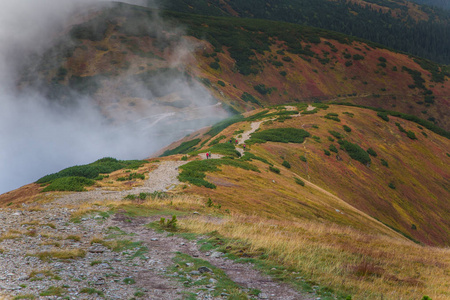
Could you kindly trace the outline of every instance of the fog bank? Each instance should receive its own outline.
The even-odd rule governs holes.
[[[73,165],[90,163],[100,158],[109,156],[121,159],[140,159],[145,158],[165,145],[185,135],[186,122],[178,124],[176,120],[181,116],[156,108],[141,112],[133,121],[120,124],[109,122],[88,96],[78,96],[75,104],[69,107],[46,98],[40,90],[29,88],[17,90],[17,80],[20,69],[31,53],[38,53],[45,50],[63,27],[63,22],[69,20],[75,10],[93,4],[103,3],[103,1],[87,0],[70,1],[56,0],[3,0],[0,12],[0,194],[34,181],[43,176]],[[210,108],[217,103],[203,87],[188,83],[181,77],[164,78],[166,92],[176,89],[184,98],[189,98],[202,113],[210,118],[192,126],[198,128],[210,124],[212,120],[223,118],[224,114]],[[178,54],[191,51],[189,44],[173,52],[182,59],[183,55]],[[145,87],[138,91],[148,98],[152,97],[152,91]],[[143,1],[124,1],[139,4]],[[159,25],[164,29],[164,24]]]

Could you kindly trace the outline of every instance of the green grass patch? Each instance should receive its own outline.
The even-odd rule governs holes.
[[[210,284],[211,279],[215,279],[214,289],[211,294],[215,297],[219,297],[224,293],[228,295],[228,299],[248,299],[248,293],[250,293],[258,295],[260,291],[252,290],[248,292],[244,292],[240,286],[230,279],[222,269],[218,268],[206,261],[198,258],[194,258],[184,253],[177,252],[175,257],[173,259],[174,265],[169,270],[170,273],[176,272],[180,275],[176,278],[186,287],[192,288],[199,287]]]
[[[36,296],[32,294],[25,294],[21,295],[18,295],[13,298],[13,300],[28,299],[36,299]]]
[[[87,288],[82,288],[79,293],[84,294],[94,295],[95,294],[101,297],[104,297],[104,293],[100,290],[98,290],[93,288],[85,287]]]
[[[43,291],[38,295],[43,296],[59,296],[59,297],[63,295],[68,291],[62,287],[60,287],[50,286],[49,288]]]

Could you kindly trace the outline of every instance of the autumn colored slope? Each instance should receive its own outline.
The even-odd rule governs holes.
[[[222,102],[224,109],[241,112],[268,105],[295,102],[344,101],[408,113],[430,121],[448,130],[450,125],[448,68],[426,60],[392,51],[373,44],[334,32],[291,24],[261,20],[210,17],[170,12],[164,12],[157,18],[155,12],[144,8],[122,4],[118,4],[91,16],[91,20],[73,27],[56,48],[49,49],[49,53],[58,57],[51,63],[45,60],[46,56],[34,61],[37,65],[29,69],[28,75],[22,78],[21,87],[38,80],[55,99],[65,99],[71,90],[92,96],[107,117],[122,110],[142,112],[155,104],[166,112],[179,111],[191,107],[192,99],[187,99],[180,90],[159,90],[161,83],[180,78],[195,86],[201,84]],[[158,26],[151,25],[165,19],[161,32],[155,31]],[[140,90],[143,86],[150,91],[143,95]],[[35,68],[39,71],[38,76],[33,76]],[[123,82],[134,82],[131,86]]]
[[[433,133],[417,124],[391,116],[388,122],[379,117],[375,111],[360,108],[332,105],[328,109],[298,117],[273,117],[264,119],[259,131],[270,129],[289,128],[306,129],[311,135],[302,143],[256,143],[246,147],[252,154],[265,159],[266,163],[254,160],[261,172],[240,171],[224,166],[222,172],[209,174],[207,179],[218,187],[214,189],[194,188],[194,193],[206,193],[224,206],[232,205],[240,211],[278,218],[324,218],[340,224],[341,215],[336,209],[342,211],[349,204],[412,240],[431,245],[448,245],[450,232],[449,205],[449,164],[448,139]],[[233,124],[210,140],[220,137],[221,143],[233,140],[250,127],[251,122],[245,121]],[[304,188],[295,183],[296,177],[318,186],[342,200],[324,208],[322,200],[312,200],[311,197],[328,198],[330,202],[336,200],[314,188],[306,193]],[[342,140],[357,145],[365,152],[369,149],[368,162],[352,158]],[[208,149],[208,142],[199,142],[191,150]],[[278,174],[269,171],[271,164],[282,171]],[[337,115],[338,122],[331,117]]]
[[[171,155],[139,162],[133,170],[125,168],[95,177],[86,192],[72,192],[71,199],[80,199],[80,208],[71,202],[71,211],[74,219],[102,211],[127,214],[128,218],[170,214],[178,216],[178,232],[208,235],[210,244],[242,262],[252,262],[273,276],[310,292],[314,291],[324,299],[381,299],[420,299],[426,295],[434,299],[447,299],[449,287],[448,261],[449,221],[449,140],[413,122],[367,109],[337,105],[316,104],[317,108],[299,104],[254,111],[192,134],[164,150]],[[39,210],[46,203],[65,196],[68,192],[42,192],[52,184],[34,183],[0,196],[0,205],[11,210]],[[179,179],[184,182],[169,191],[156,193],[163,198],[145,199],[146,194],[132,194],[144,186],[151,186],[156,178],[151,176],[160,163],[178,164]],[[115,162],[111,157],[94,163]],[[88,170],[85,165],[67,170]],[[213,153],[213,159],[205,159],[205,152]]]

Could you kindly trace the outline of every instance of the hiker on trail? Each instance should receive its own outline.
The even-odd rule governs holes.
[[[246,147],[245,143],[243,146],[244,152],[246,148]]]
[[[232,139],[230,137],[229,143],[232,143]]]
[[[209,158],[212,158],[212,155],[210,150],[209,152],[208,155],[209,153]]]
[[[209,157],[209,153],[207,151],[206,155],[206,159],[210,158]]]
[[[238,140],[236,138],[235,142],[236,146],[238,144]]]

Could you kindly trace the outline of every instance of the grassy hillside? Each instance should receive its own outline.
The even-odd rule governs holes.
[[[173,81],[182,81],[196,89],[201,84],[223,103],[226,109],[240,112],[268,105],[293,102],[312,102],[336,100],[399,111],[427,119],[448,130],[450,126],[448,69],[426,60],[399,53],[334,32],[284,23],[246,19],[209,17],[167,12],[163,13],[166,29],[160,33],[152,23],[158,21],[153,11],[139,7],[118,4],[87,22],[73,27],[70,33],[73,43],[64,42],[53,48],[37,62],[38,77],[30,70],[22,79],[21,85],[32,84],[37,80],[47,89],[47,94],[57,101],[69,101],[74,91],[94,97],[103,113],[111,118],[114,113],[126,110],[141,112],[155,104],[163,111],[189,111],[195,101],[191,96],[186,97],[182,89],[167,85]],[[185,27],[185,35],[175,28]],[[47,60],[48,56],[58,57],[51,62]],[[185,45],[190,45],[191,51],[186,52]],[[180,50],[183,55],[181,61],[179,56]]]
[[[169,193],[161,193],[161,198],[146,199],[146,193],[126,196],[121,200],[102,201],[73,212],[78,218],[92,210],[126,213],[128,217],[174,214],[178,216],[177,232],[208,235],[204,248],[224,251],[229,257],[242,262],[251,262],[274,277],[309,291],[315,291],[324,299],[345,299],[350,295],[356,299],[420,299],[426,295],[434,299],[448,299],[450,262],[447,250],[450,232],[449,182],[450,166],[449,140],[411,121],[367,109],[340,105],[310,107],[302,104],[259,110],[223,122],[188,137],[168,148],[170,156],[139,162],[135,170],[125,164],[122,169],[98,176],[87,190],[102,189],[111,197],[118,192],[141,186],[159,161],[186,161],[179,169],[181,183]],[[20,208],[24,202],[30,208],[50,201],[64,194],[52,192],[42,193],[48,183],[41,186],[33,184],[0,196],[1,207]],[[92,164],[69,168],[53,175],[67,176],[113,160],[103,159]],[[207,151],[222,158],[201,159]]]
[[[260,173],[244,170],[237,172],[224,172],[222,177],[215,172],[207,177],[217,187],[207,192],[202,188],[195,188],[196,192],[204,191],[215,198],[221,199],[223,205],[233,202],[236,206],[243,201],[241,210],[266,216],[268,212],[287,217],[291,215],[297,218],[312,214],[328,218],[325,210],[317,211],[314,207],[317,201],[306,202],[303,211],[291,211],[289,204],[285,207],[281,202],[272,203],[272,199],[281,197],[287,203],[292,203],[304,188],[294,183],[297,176],[321,187],[342,199],[347,203],[371,216],[412,240],[433,245],[447,245],[450,232],[449,207],[445,200],[449,197],[448,177],[450,173],[447,162],[450,158],[447,148],[449,139],[438,135],[417,124],[392,116],[388,117],[389,121],[385,121],[374,111],[360,108],[332,105],[328,109],[298,117],[292,117],[287,114],[263,116],[266,120],[247,143],[251,153],[263,159],[251,159],[258,164]],[[250,127],[249,120],[233,124],[207,142],[201,142],[197,136],[197,144],[188,151],[200,151],[208,148],[209,144],[225,143]],[[297,128],[306,130],[310,135],[304,142],[269,142],[275,138],[265,133],[275,129],[276,140],[281,138],[281,128]],[[334,215],[334,207],[330,206],[330,214]],[[214,154],[217,144],[211,148]],[[279,173],[275,172],[272,168],[278,169]],[[262,143],[266,138],[270,141]],[[249,160],[245,155],[242,159]],[[272,180],[276,181],[266,186]]]

